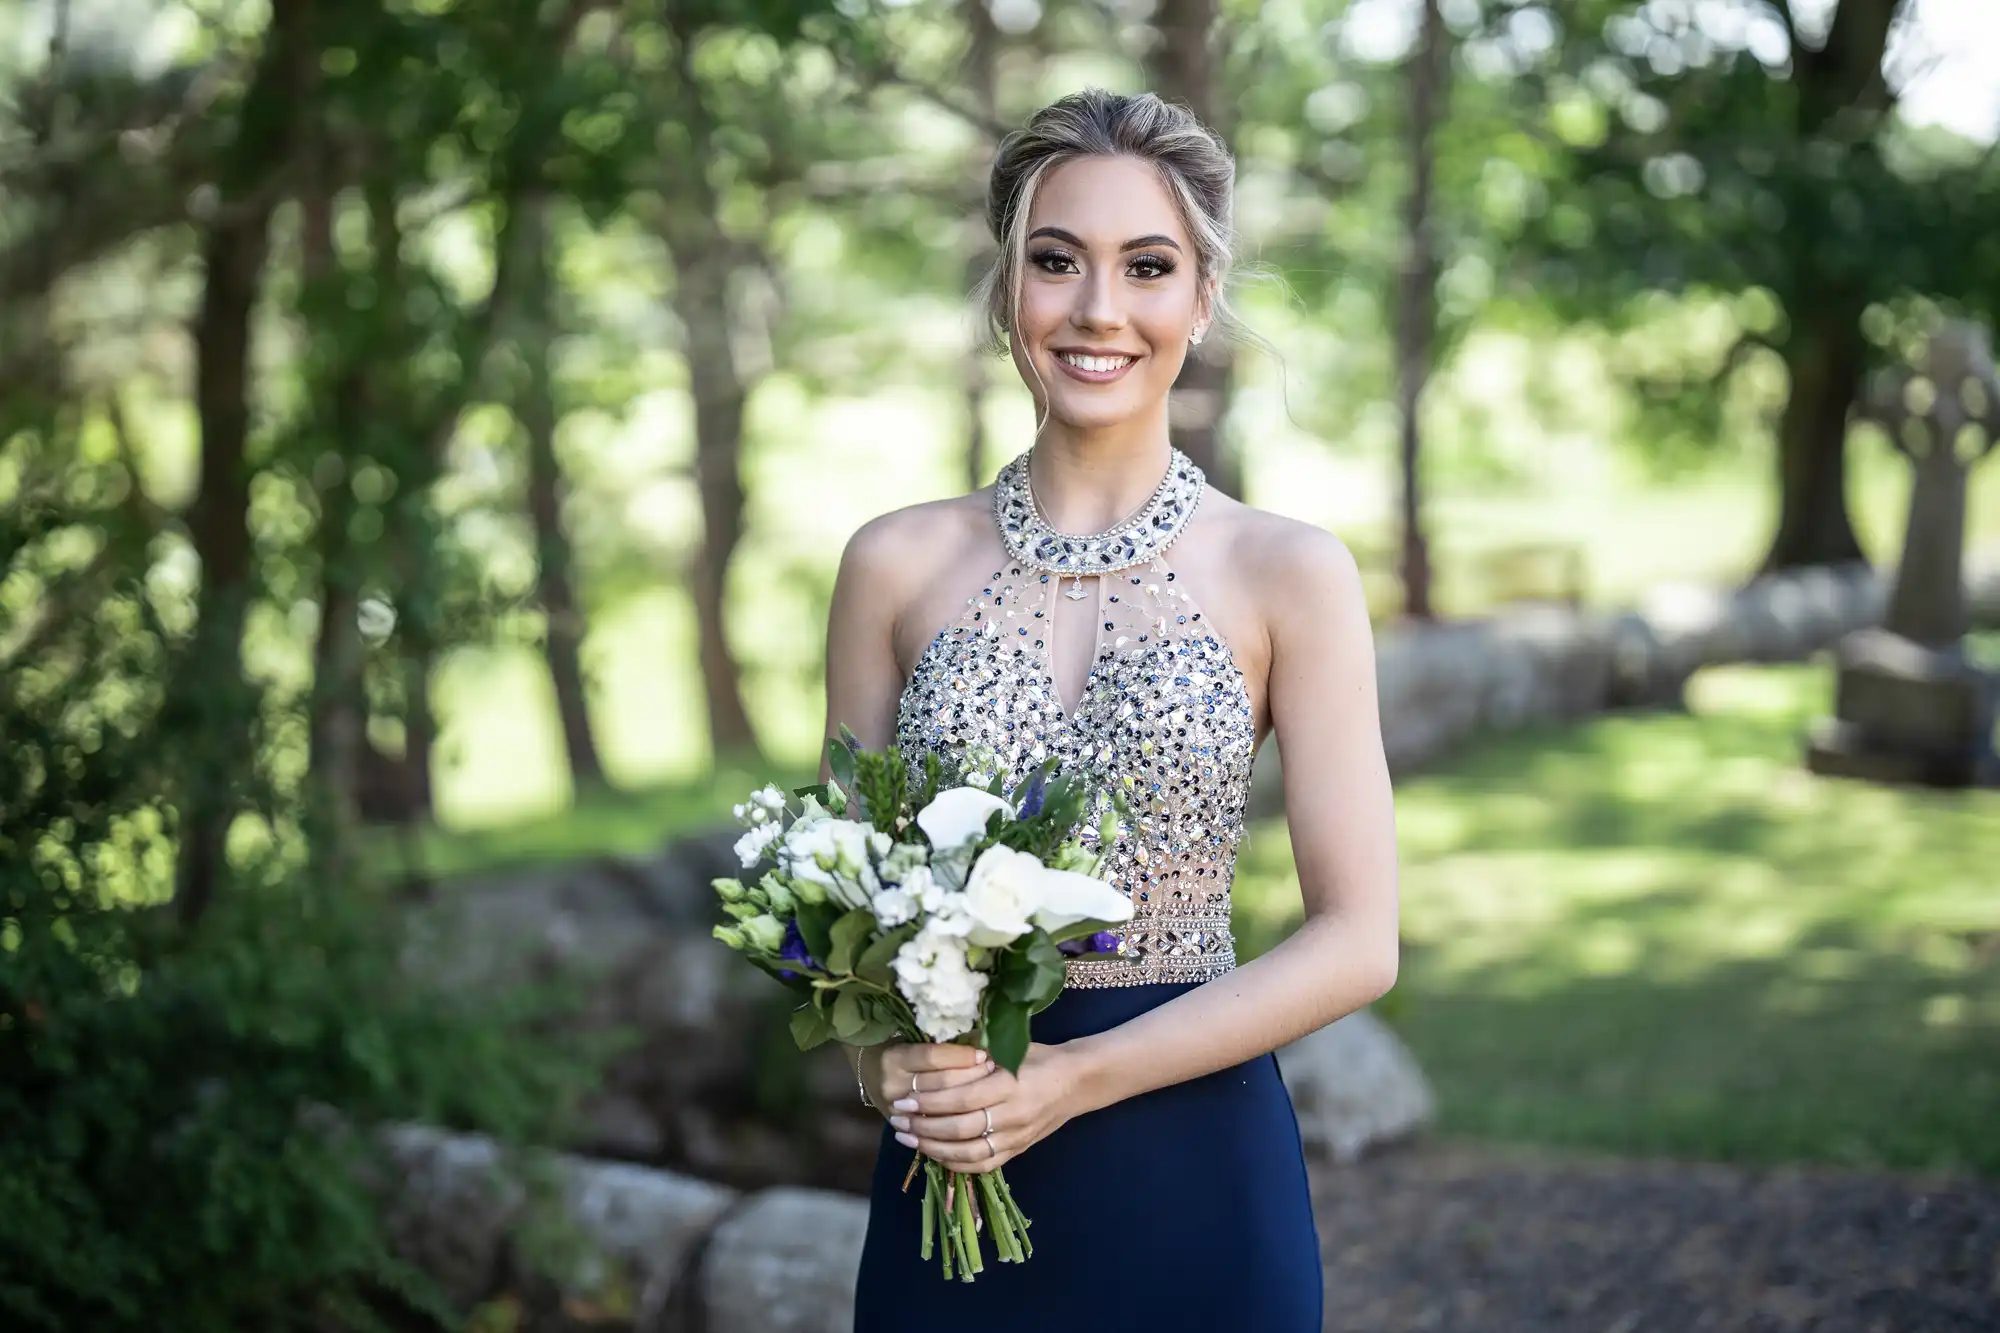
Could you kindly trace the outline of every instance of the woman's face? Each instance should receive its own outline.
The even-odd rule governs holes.
[[[1020,302],[1010,341],[1014,362],[1048,417],[1078,430],[1102,429],[1160,408],[1184,361],[1192,334],[1205,320],[1194,247],[1165,186],[1152,165],[1131,157],[1093,156],[1065,162],[1044,177],[1032,202],[1021,277]]]

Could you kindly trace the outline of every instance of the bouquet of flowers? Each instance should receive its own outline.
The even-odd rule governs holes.
[[[802,1050],[834,1038],[859,1048],[894,1041],[961,1041],[984,1048],[1001,1068],[1017,1072],[1029,1048],[1029,1019],[1061,994],[1067,959],[1115,953],[1121,942],[1113,929],[1132,917],[1130,899],[1097,876],[1103,860],[1079,836],[1097,795],[1086,783],[1048,761],[1015,782],[989,751],[968,752],[962,771],[949,776],[934,752],[914,767],[894,748],[867,752],[844,726],[827,748],[832,781],[785,793],[767,785],[735,809],[746,829],[735,848],[746,870],[771,863],[758,879],[720,878],[712,882],[730,921],[715,928],[715,936],[804,997],[790,1028]],[[990,1234],[1000,1261],[1019,1262],[1032,1253],[1027,1219],[1016,1206],[1002,1171],[962,1174],[919,1155],[904,1183],[925,1169],[922,1258],[939,1249],[944,1275],[968,1281],[984,1269],[978,1232]],[[1124,803],[1113,790],[1098,827],[1100,848],[1113,845]]]

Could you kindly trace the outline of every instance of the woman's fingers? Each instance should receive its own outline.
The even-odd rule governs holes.
[[[990,1074],[990,1067],[982,1063],[955,1069],[919,1072],[914,1075],[914,1094],[940,1091],[985,1078]]]
[[[982,1077],[962,1084],[933,1091],[920,1088],[915,1096],[916,1106],[910,1109],[928,1116],[937,1116],[979,1111],[987,1107],[997,1105],[1008,1097],[1016,1085],[1015,1076],[996,1069]],[[900,1098],[897,1110],[904,1110],[900,1103],[909,1098]]]
[[[887,1048],[882,1057],[882,1082],[884,1091],[895,1101],[907,1099],[927,1089],[941,1089],[984,1076],[992,1067],[988,1053],[976,1047],[952,1044],[935,1043],[898,1045]]]
[[[913,1043],[892,1048],[892,1054],[900,1069],[907,1073],[970,1067],[989,1060],[988,1053],[977,1047],[952,1043]]]
[[[984,1111],[946,1116],[916,1115],[901,1113],[892,1116],[889,1121],[895,1129],[911,1134],[922,1140],[961,1141],[982,1138],[988,1122]],[[995,1136],[999,1135],[1001,1130],[997,1120],[994,1124]]]
[[[957,1171],[979,1173],[993,1170],[1005,1164],[1011,1154],[1005,1146],[997,1141],[1000,1137],[997,1130],[994,1141],[978,1137],[968,1140],[926,1139],[902,1131],[896,1134],[897,1141]]]

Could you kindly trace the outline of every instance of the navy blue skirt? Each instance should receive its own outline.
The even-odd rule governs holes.
[[[1005,1173],[1030,1226],[1034,1254],[1022,1264],[1000,1264],[987,1244],[984,1270],[971,1284],[944,1280],[939,1262],[919,1259],[923,1177],[900,1189],[913,1154],[885,1127],[873,1176],[870,1216],[857,1288],[854,1333],[1024,1333],[1073,1323],[1097,1333],[1176,1333],[1180,1330],[1254,1330],[1258,1333],[1319,1333],[1322,1327],[1323,1273],[1296,1116],[1273,1055],[1266,1055],[1210,1075],[1150,1092],[1075,1119],[1006,1165]],[[1052,1044],[1107,1030],[1192,989],[1191,984],[1154,984],[1134,987],[1066,990],[1031,1026],[1035,1041]]]

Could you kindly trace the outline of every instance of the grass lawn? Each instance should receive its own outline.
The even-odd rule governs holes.
[[[1381,1008],[1411,1044],[1440,1093],[1442,1129],[1452,1134],[1645,1154],[1756,1161],[1803,1160],[2000,1172],[2000,810],[2000,793],[1928,794],[1815,778],[1799,765],[1801,731],[1831,696],[1824,671],[1793,667],[1711,669],[1695,681],[1692,716],[1611,717],[1588,725],[1497,737],[1398,787],[1405,958],[1400,984]],[[1298,888],[1282,823],[1249,842],[1238,885],[1240,929],[1251,952],[1278,939],[1297,917]]]

